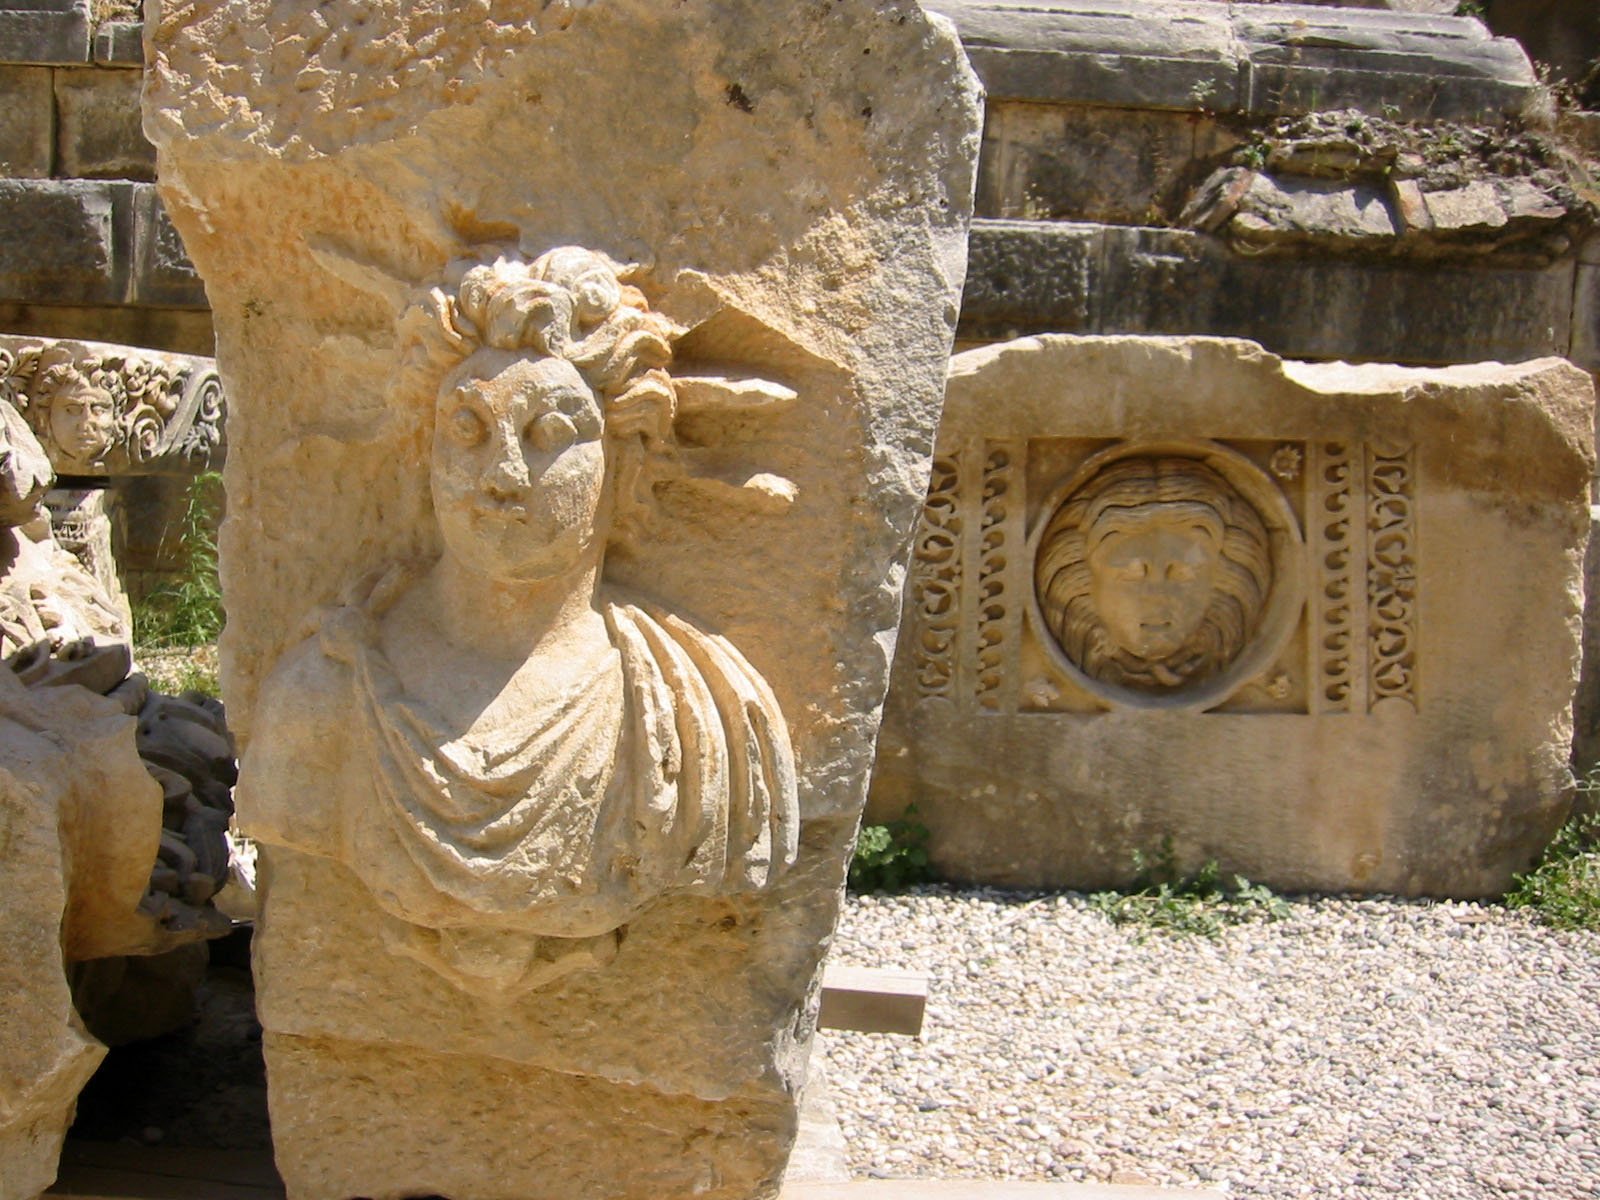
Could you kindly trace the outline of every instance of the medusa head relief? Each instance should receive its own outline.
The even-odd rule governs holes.
[[[1298,527],[1281,493],[1261,471],[1234,452],[1210,443],[1115,447],[1091,460],[1056,497],[1035,533],[1034,574],[1038,618],[1062,665],[1095,695],[1132,706],[1206,707],[1274,658],[1299,611]]]

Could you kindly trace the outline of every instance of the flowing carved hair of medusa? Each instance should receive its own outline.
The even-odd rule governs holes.
[[[1035,584],[1044,620],[1068,658],[1093,679],[1147,691],[1163,691],[1212,676],[1234,659],[1258,625],[1272,580],[1271,548],[1267,531],[1256,509],[1214,470],[1197,459],[1170,456],[1125,458],[1106,466],[1075,491],[1052,517],[1041,540],[1035,568]],[[1108,537],[1135,529],[1157,519],[1179,524],[1210,541],[1217,558],[1209,602],[1196,628],[1178,649],[1157,659],[1139,657],[1114,642],[1092,596],[1094,578],[1089,555]]]
[[[555,247],[532,261],[507,253],[491,261],[456,264],[445,287],[436,287],[401,318],[435,379],[482,347],[562,358],[574,365],[595,396],[612,456],[619,520],[634,515],[645,500],[641,477],[648,458],[671,456],[677,403],[673,382],[666,369],[672,358],[672,343],[683,331],[659,313],[651,312],[642,291],[621,281],[617,265],[604,256],[576,246]]]

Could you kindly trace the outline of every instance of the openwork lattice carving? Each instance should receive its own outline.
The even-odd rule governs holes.
[[[1389,452],[1371,446],[1367,468],[1369,669],[1371,706],[1390,698],[1417,707],[1415,476],[1414,454],[1411,448]]]
[[[954,684],[961,609],[962,561],[962,520],[959,508],[960,453],[934,456],[929,490],[916,535],[910,571],[911,589],[913,677],[918,700],[949,700]]]
[[[1006,447],[990,445],[985,456],[982,479],[982,511],[978,550],[977,610],[975,696],[980,706],[988,710],[997,710],[1008,658],[1014,654],[1014,648],[1007,645],[1005,632],[1008,603],[1004,576],[1008,554],[1006,522],[1012,499],[1012,454]]]

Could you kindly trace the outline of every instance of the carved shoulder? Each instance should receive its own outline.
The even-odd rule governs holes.
[[[351,745],[349,722],[353,699],[351,669],[327,656],[320,636],[313,636],[285,654],[262,688],[252,739],[244,753],[236,796],[238,821],[243,833],[264,843],[283,845],[322,855],[336,855],[339,823],[333,805],[335,797],[360,794],[348,789],[341,778],[360,756]]]

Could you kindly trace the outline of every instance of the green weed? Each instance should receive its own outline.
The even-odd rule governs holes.
[[[1250,169],[1259,171],[1266,167],[1270,154],[1271,147],[1264,141],[1256,140],[1240,149],[1237,155],[1237,160],[1240,165]]]
[[[198,474],[187,490],[184,522],[181,537],[187,556],[186,568],[175,582],[156,590],[134,608],[135,641],[146,647],[200,646],[216,641],[224,622],[214,527],[222,502],[222,477],[217,471]]]
[[[1216,860],[1209,860],[1194,874],[1184,875],[1178,867],[1170,835],[1153,856],[1136,850],[1133,855],[1136,878],[1129,891],[1104,891],[1090,896],[1089,906],[1117,925],[1131,925],[1168,934],[1219,937],[1226,927],[1250,922],[1284,920],[1292,914],[1290,906],[1268,888],[1233,874],[1226,883]]]
[[[1526,874],[1518,875],[1512,888],[1505,896],[1506,907],[1531,909],[1539,921],[1556,929],[1600,931],[1600,813],[1573,817],[1559,831],[1534,868]]]
[[[927,847],[930,831],[917,817],[916,805],[909,805],[901,816],[886,824],[862,825],[848,875],[849,888],[854,892],[895,891],[931,880],[932,874]]]

